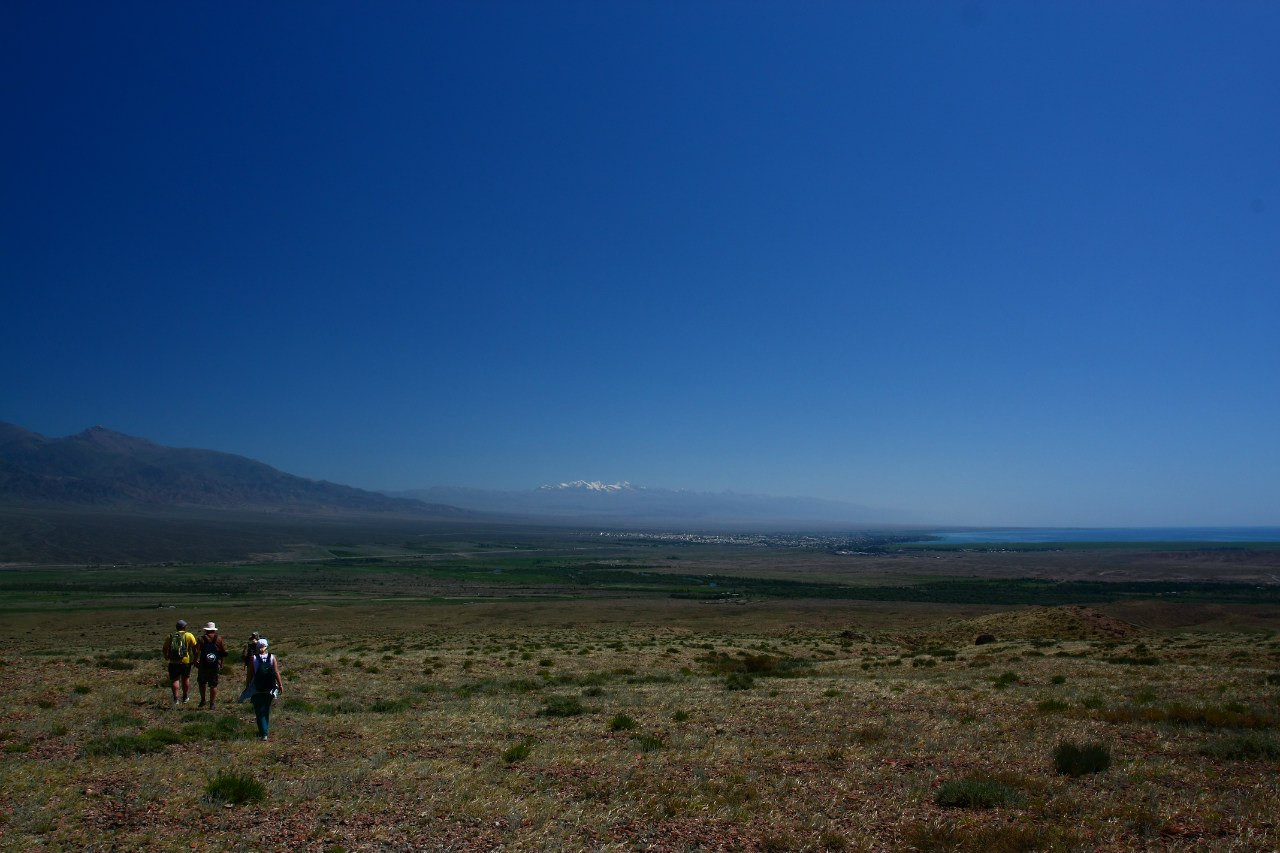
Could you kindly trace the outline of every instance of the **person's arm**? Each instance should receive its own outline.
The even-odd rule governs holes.
[[[282,694],[283,692],[283,687],[280,675],[278,663],[278,657],[273,655],[272,658],[272,662],[277,690]]]
[[[246,688],[250,686],[252,682],[254,672],[253,659],[250,657],[246,663],[245,686]]]
[[[183,662],[189,664],[194,662],[197,651],[197,643],[195,635],[188,631],[186,636],[187,642],[187,654]]]

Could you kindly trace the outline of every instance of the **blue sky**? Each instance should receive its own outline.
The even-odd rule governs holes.
[[[1280,51],[1280,3],[596,2],[577,3],[177,4],[6,3],[0,13],[4,105],[0,418],[52,436],[99,424],[164,443],[239,452],[300,475],[380,489],[448,484],[515,489],[575,478],[848,499],[925,523],[1081,525],[1280,524]]]

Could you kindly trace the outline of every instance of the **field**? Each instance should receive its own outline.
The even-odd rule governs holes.
[[[1265,548],[1172,550],[1097,547],[1059,551],[882,550],[841,554],[820,546],[746,546],[527,532],[466,539],[442,535],[382,542],[337,541],[232,563],[129,566],[12,566],[0,571],[0,844],[7,850],[1272,850],[1280,848],[1280,553]],[[158,648],[178,615],[196,624],[215,619],[232,647],[260,629],[279,653],[286,689],[273,714],[271,741],[257,742],[248,706],[231,704],[243,677],[228,669],[216,710],[171,706]]]

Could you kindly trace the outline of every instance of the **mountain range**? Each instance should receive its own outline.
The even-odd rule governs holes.
[[[626,526],[675,525],[687,526],[724,525],[744,526],[795,525],[853,526],[892,521],[886,512],[875,511],[856,504],[806,497],[782,497],[731,492],[708,492],[645,487],[626,482],[608,483],[600,481],[577,480],[546,485],[530,490],[502,491],[440,486],[394,493],[399,496],[446,504],[474,511],[514,516],[531,516]]]
[[[503,491],[440,486],[396,493],[381,493],[292,475],[243,456],[206,449],[173,448],[97,426],[67,437],[50,438],[11,424],[0,422],[0,506],[159,511],[203,509],[298,515],[376,514],[477,522],[586,523],[623,527],[660,526],[702,527],[720,525],[747,527],[821,525],[840,527],[891,522],[890,518],[854,504],[812,498],[651,488],[624,482],[574,480],[527,490]]]
[[[393,497],[344,485],[298,477],[246,457],[211,450],[172,448],[96,426],[69,437],[49,438],[11,424],[0,422],[0,503],[87,508],[172,509],[197,508],[304,514],[370,513],[445,516],[470,515],[454,507],[429,505],[409,498]]]

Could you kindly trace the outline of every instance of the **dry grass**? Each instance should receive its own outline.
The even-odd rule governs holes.
[[[238,678],[226,675],[218,711],[170,710],[158,647],[172,614],[166,611],[82,615],[74,623],[10,624],[0,668],[0,839],[5,849],[184,849],[241,850],[1269,850],[1279,847],[1280,788],[1271,732],[1255,724],[1280,714],[1280,688],[1265,677],[1280,668],[1280,639],[1259,634],[1068,630],[1110,622],[1089,611],[1015,611],[981,620],[999,640],[980,647],[962,639],[972,623],[892,624],[883,611],[807,604],[742,607],[605,601],[581,605],[292,607],[193,614],[218,621],[233,642],[261,628],[280,656],[287,692],[273,714],[271,743],[237,736],[234,722],[199,728],[211,719],[232,719],[251,732],[252,712],[230,703]],[[1056,773],[1053,750],[1062,741],[1106,745],[1113,759],[1107,771],[1076,779]],[[943,785],[976,778],[1010,793],[980,810],[938,800]],[[264,801],[235,808],[205,793],[210,780],[242,775],[264,785]],[[154,751],[96,751],[89,745],[112,737],[158,745]],[[753,690],[725,690],[726,670],[753,673]],[[1108,662],[1127,657],[1158,657],[1151,667]],[[28,640],[18,648],[11,637],[30,626]]]

